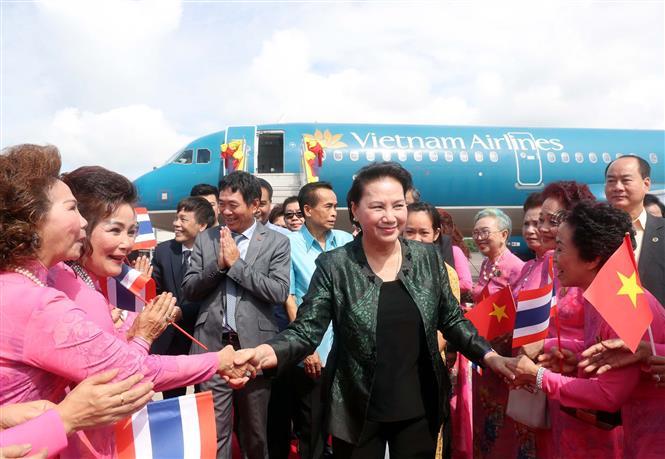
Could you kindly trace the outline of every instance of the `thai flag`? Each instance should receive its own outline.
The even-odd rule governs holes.
[[[132,250],[148,250],[156,247],[157,243],[153,229],[150,220],[147,208],[135,208],[138,226],[138,233]]]
[[[515,348],[543,339],[547,336],[551,312],[553,284],[548,284],[545,286],[537,289],[522,291],[518,293],[517,302],[517,309],[513,336],[512,347]]]
[[[116,451],[118,459],[144,459],[157,458],[191,459],[198,458],[207,459],[216,457],[217,443],[212,393],[208,391],[150,403],[129,418],[119,422],[115,426]]]
[[[115,277],[100,280],[100,286],[103,294],[111,304],[119,308],[131,311],[140,312],[143,308],[145,302],[148,302],[156,296],[156,286],[153,279],[146,280],[141,276],[141,272],[123,264],[121,273]]]

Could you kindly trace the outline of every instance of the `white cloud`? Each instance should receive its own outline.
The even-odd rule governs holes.
[[[147,171],[153,166],[160,165],[166,159],[165,154],[173,153],[192,139],[177,132],[160,111],[143,105],[137,105],[114,109],[101,113],[86,112],[75,108],[62,109],[56,113],[47,127],[44,142],[58,146],[63,157],[63,170],[70,170],[81,165],[97,164],[124,174],[130,178],[136,178],[140,171]]]

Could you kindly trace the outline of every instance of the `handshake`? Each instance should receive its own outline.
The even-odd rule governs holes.
[[[234,389],[238,389],[243,388],[248,381],[256,377],[257,372],[263,368],[271,368],[277,366],[277,359],[273,350],[270,346],[264,344],[254,348],[248,348],[235,351],[232,345],[228,345],[218,352],[218,368],[217,373]]]

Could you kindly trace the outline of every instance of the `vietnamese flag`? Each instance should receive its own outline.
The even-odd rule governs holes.
[[[599,271],[591,284],[584,293],[585,299],[589,301],[604,319],[634,353],[648,328],[653,318],[644,289],[641,285],[629,236],[627,234],[622,244]]]
[[[509,286],[507,286],[498,292],[483,299],[465,314],[466,318],[472,322],[480,335],[489,340],[493,339],[504,334],[512,333],[514,326],[516,313],[516,309],[513,296]]]

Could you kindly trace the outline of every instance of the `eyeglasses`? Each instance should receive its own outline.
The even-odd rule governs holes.
[[[484,240],[488,238],[489,238],[490,234],[497,233],[501,232],[502,230],[491,231],[487,230],[483,230],[479,231],[473,231],[472,234],[472,238],[478,240]]]
[[[302,212],[298,211],[299,212],[286,212],[285,211],[284,216],[286,219],[290,219],[295,217],[300,218],[304,217],[303,216]]]

